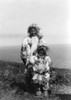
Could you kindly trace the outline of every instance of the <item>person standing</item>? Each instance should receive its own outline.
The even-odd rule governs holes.
[[[21,58],[24,64],[24,65],[28,66],[27,65],[31,59],[31,62],[33,62],[33,57],[32,56],[35,51],[37,48],[38,44],[45,44],[44,40],[43,40],[42,36],[39,32],[40,28],[38,27],[37,26],[37,25],[33,24],[32,25],[28,27],[28,29],[27,34],[28,32],[27,36],[23,41],[21,48]]]
[[[49,84],[50,76],[50,70],[51,60],[48,54],[48,49],[50,49],[46,46],[42,45],[40,47],[39,45],[36,51],[37,55],[37,57],[36,61],[33,67],[34,73],[33,77],[32,78],[35,83],[40,83],[38,84],[42,85],[42,88],[44,92],[43,92],[45,97],[46,96],[48,95]],[[42,90],[40,89],[39,89],[40,91]],[[38,90],[37,93],[39,92]],[[36,57],[36,56],[35,55],[35,57]]]

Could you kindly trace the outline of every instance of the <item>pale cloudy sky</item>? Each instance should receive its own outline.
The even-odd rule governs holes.
[[[49,44],[57,44],[62,43],[60,44],[67,43],[71,43],[71,31],[70,27],[71,23],[71,4],[70,0],[0,0],[0,46],[15,45],[21,45],[23,39],[26,35],[28,26],[32,24],[32,23],[36,23],[41,29],[41,33],[43,34],[45,39],[48,43]]]

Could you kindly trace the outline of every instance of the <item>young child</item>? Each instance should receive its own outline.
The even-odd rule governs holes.
[[[36,58],[35,63],[33,67],[34,74],[32,79],[35,83],[39,83],[41,85],[42,83],[43,86],[44,94],[47,95],[47,91],[49,87],[49,85],[50,73],[49,73],[51,61],[50,57],[49,57],[47,52],[48,50],[49,49],[45,46],[41,45],[42,46],[38,46],[38,48],[36,52],[37,52],[37,59],[36,56],[33,58]]]

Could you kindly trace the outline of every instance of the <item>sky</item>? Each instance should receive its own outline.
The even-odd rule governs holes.
[[[26,36],[27,34],[27,30],[28,26],[32,24],[36,24],[41,28],[40,32],[42,33],[44,37],[46,42],[49,44],[71,44],[71,28],[70,30],[71,24],[71,1],[69,0],[0,0],[0,46],[8,46],[21,45],[23,40]]]

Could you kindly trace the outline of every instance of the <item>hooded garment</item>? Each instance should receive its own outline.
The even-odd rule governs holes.
[[[21,46],[22,50],[21,48],[21,57],[22,61],[24,57],[25,58],[27,59],[27,63],[28,63],[30,59],[32,63],[32,60],[34,63],[33,58],[35,58],[31,56],[33,56],[33,54],[37,48],[37,47],[40,43],[41,46],[42,44],[45,45],[45,41],[42,39],[38,40],[40,39],[36,36],[35,36],[31,38],[29,36],[27,37],[23,40],[22,48]],[[31,60],[31,58],[32,58],[32,59]]]

